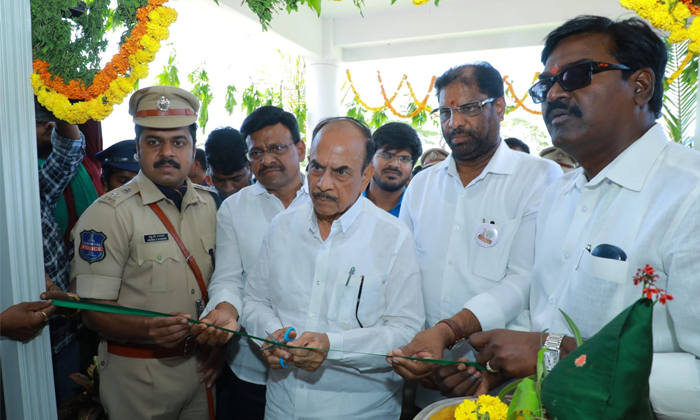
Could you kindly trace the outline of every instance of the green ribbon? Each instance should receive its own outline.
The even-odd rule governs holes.
[[[430,363],[445,366],[456,364],[463,364],[469,366],[473,366],[479,370],[487,370],[478,363],[465,361],[453,361],[437,359],[429,359],[405,356],[391,355],[353,351],[297,346],[287,344],[283,344],[264,338],[251,335],[238,331],[231,330],[218,326],[202,322],[196,319],[186,318],[191,324],[202,324],[236,335],[264,342],[268,344],[291,349],[299,349],[330,352],[338,352],[372,356],[378,356],[388,358],[401,358],[414,361]],[[52,305],[59,307],[125,315],[152,317],[172,317],[176,315],[122,306],[72,300],[66,300],[52,299]]]

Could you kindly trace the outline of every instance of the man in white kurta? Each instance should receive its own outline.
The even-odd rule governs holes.
[[[499,330],[472,335],[469,342],[480,350],[476,361],[487,362],[510,377],[523,377],[535,372],[537,353],[544,342],[547,370],[576,348],[574,335],[559,310],[566,312],[578,326],[584,338],[590,338],[642,295],[643,285],[634,285],[633,278],[638,269],[651,265],[659,276],[657,286],[675,297],[665,305],[655,304],[653,322],[654,353],[650,384],[650,400],[658,419],[700,419],[700,307],[697,300],[700,295],[700,216],[700,154],[668,140],[656,119],[661,113],[663,90],[662,80],[667,53],[664,43],[645,23],[633,19],[615,22],[603,17],[584,16],[565,23],[548,35],[542,57],[545,69],[530,93],[542,103],[543,116],[554,143],[582,165],[550,186],[544,194],[537,222],[535,263],[530,297],[532,332],[526,333]],[[617,253],[600,254],[596,247],[619,247]]]
[[[313,202],[288,209],[274,219],[264,239],[256,268],[248,277],[244,301],[243,324],[256,336],[273,335],[278,338],[290,327],[296,328],[296,338],[291,345],[331,349],[327,352],[280,348],[266,354],[271,367],[268,377],[266,419],[398,419],[401,411],[400,393],[402,382],[380,356],[398,345],[406,344],[424,323],[420,276],[410,232],[402,222],[377,207],[361,195],[372,176],[373,169],[366,155],[372,153],[368,130],[358,122],[344,118],[324,122],[316,129],[310,158],[309,187]],[[353,352],[379,353],[373,356]]]
[[[527,304],[534,253],[535,222],[543,190],[563,173],[553,162],[511,150],[499,135],[499,123],[504,113],[503,84],[497,70],[484,63],[451,69],[438,79],[436,86],[441,107],[439,111],[444,135],[453,152],[447,159],[419,174],[411,183],[404,197],[400,217],[412,230],[421,271],[426,314],[426,330],[418,334],[407,348],[400,350],[401,354],[411,355],[426,351],[435,357],[450,360],[461,358],[475,359],[472,348],[466,342],[450,350],[443,349],[474,332],[496,328],[530,329]],[[408,379],[424,376],[435,370],[437,366],[392,359],[397,371]],[[421,408],[443,397],[437,391],[426,388],[437,385],[422,381],[427,386],[419,388],[416,403]],[[481,372],[474,377],[473,393],[481,386]],[[495,83],[486,83],[476,73],[488,73]],[[448,104],[460,105],[451,112]]]
[[[300,170],[299,164],[305,157],[305,143],[301,140],[295,115],[276,107],[266,106],[257,109],[245,119],[242,128],[249,152],[251,172],[256,176],[256,183],[227,198],[221,206],[217,214],[216,266],[209,288],[210,301],[203,313],[205,321],[213,321],[220,311],[231,311],[229,320],[235,320],[243,307],[242,299],[247,277],[253,269],[267,228],[276,215],[288,208],[310,201],[305,176]],[[219,334],[222,343],[230,339],[227,348],[227,361],[236,378],[231,378],[232,383],[219,397],[217,412],[219,417],[235,415],[251,420],[262,420],[264,415],[267,368],[258,346],[249,339]],[[200,343],[211,337],[205,333],[199,336]]]

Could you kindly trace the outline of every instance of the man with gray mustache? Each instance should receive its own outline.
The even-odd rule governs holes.
[[[488,63],[479,62],[450,69],[437,79],[435,85],[440,106],[433,111],[439,116],[443,134],[452,153],[446,160],[423,171],[412,181],[405,194],[399,218],[412,229],[422,276],[427,329],[418,333],[406,347],[394,350],[392,354],[454,360],[460,358],[474,359],[473,349],[464,340],[473,333],[494,328],[529,329],[526,297],[529,292],[529,275],[533,267],[535,223],[543,190],[563,173],[553,162],[511,150],[501,139],[499,130],[506,108],[503,81],[500,73]],[[387,360],[401,376],[407,379],[422,379],[416,402],[421,408],[442,397],[436,390],[448,392],[434,377],[436,365],[392,358]],[[495,380],[492,372],[479,372],[469,367],[470,380],[464,384],[464,394],[484,393]]]
[[[402,381],[381,358],[366,353],[384,354],[387,350],[407,343],[423,325],[424,317],[420,275],[411,233],[403,223],[362,196],[374,173],[374,167],[370,164],[374,151],[369,129],[357,120],[342,117],[321,121],[314,131],[309,163],[308,182],[313,201],[284,211],[273,220],[263,242],[257,264],[246,284],[242,322],[252,334],[261,337],[272,335],[276,340],[291,339],[290,345],[316,348],[310,349],[270,347],[263,351],[269,366],[265,418],[269,420],[294,419],[324,420],[331,419],[396,420],[400,417]]]

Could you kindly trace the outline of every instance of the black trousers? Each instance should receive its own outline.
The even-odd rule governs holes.
[[[226,364],[223,368],[221,376],[218,379],[216,385],[216,416],[217,420],[264,420],[266,386],[246,382],[239,378],[231,371],[230,367]]]

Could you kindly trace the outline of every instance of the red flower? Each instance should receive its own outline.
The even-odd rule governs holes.
[[[661,294],[659,298],[660,303],[663,305],[665,305],[667,300],[673,300],[673,296],[668,294]]]

